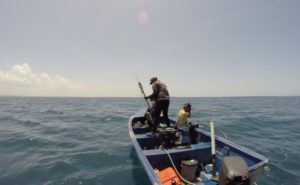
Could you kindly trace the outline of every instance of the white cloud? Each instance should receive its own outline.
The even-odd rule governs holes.
[[[20,65],[14,65],[9,71],[4,71],[0,70],[0,95],[14,95],[37,96],[80,96],[84,94],[89,89],[83,84],[78,82],[74,82],[62,76],[58,75],[50,75],[46,73],[41,73],[37,74],[33,72],[29,64],[24,63]]]

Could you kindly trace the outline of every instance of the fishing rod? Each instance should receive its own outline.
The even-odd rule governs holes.
[[[136,79],[137,79],[139,88],[140,88],[141,92],[143,95],[147,105],[150,110],[151,108],[151,107],[147,99],[146,98],[146,97],[142,84],[139,80],[137,75],[135,75]]]

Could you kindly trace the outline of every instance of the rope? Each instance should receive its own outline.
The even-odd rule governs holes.
[[[190,184],[191,185],[196,185],[196,184],[189,181],[182,177],[178,171],[170,155],[166,149],[162,148],[163,151],[165,151],[169,158],[171,162],[173,167],[175,170],[177,174],[180,178],[182,180],[186,183]]]

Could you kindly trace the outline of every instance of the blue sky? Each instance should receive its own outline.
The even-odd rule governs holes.
[[[300,95],[300,10],[300,1],[294,0],[253,0],[249,1],[231,0],[224,1],[206,0],[81,0],[53,0],[49,1],[31,0],[0,0],[0,95],[51,96],[140,96],[135,74],[144,85],[147,94],[152,93],[148,82],[152,76],[156,76],[168,85],[171,96],[281,96]]]

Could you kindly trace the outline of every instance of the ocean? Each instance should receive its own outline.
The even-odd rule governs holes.
[[[51,98],[29,97],[0,97],[0,185],[146,185],[150,184],[136,154],[128,135],[128,120],[130,116],[140,109],[146,106],[144,98]],[[172,98],[169,111],[169,116],[174,119],[180,107],[187,102],[192,103],[192,121],[201,124],[204,129],[211,120],[215,123],[217,134],[221,136],[226,134],[229,140],[266,156],[270,161],[268,167],[259,179],[257,185],[300,185],[300,97],[231,97],[229,98]]]

